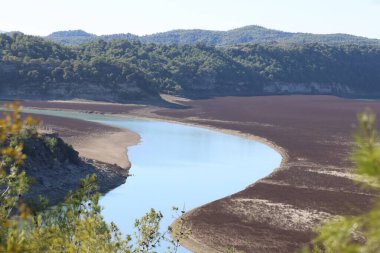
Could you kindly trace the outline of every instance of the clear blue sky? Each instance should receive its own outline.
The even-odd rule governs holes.
[[[45,35],[58,30],[82,29],[95,34],[130,33],[141,35],[181,28],[185,29],[196,28],[218,30],[225,30],[253,24],[286,31],[297,32],[326,33],[346,33],[375,38],[380,38],[380,0],[185,0],[58,0],[0,0],[0,30],[9,31],[21,31],[28,34]]]

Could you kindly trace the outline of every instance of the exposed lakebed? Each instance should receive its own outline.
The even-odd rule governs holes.
[[[108,193],[101,198],[101,203],[104,208],[103,214],[106,220],[115,222],[122,231],[129,234],[132,230],[134,219],[143,216],[151,207],[161,211],[165,217],[162,224],[163,228],[167,227],[173,220],[171,208],[175,206],[188,210],[237,192],[269,174],[280,165],[282,159],[280,154],[272,148],[259,142],[238,136],[198,127],[147,119],[129,118],[64,111],[32,110],[28,108],[25,112],[67,117],[97,122],[134,131],[141,136],[141,143],[128,148],[128,155],[132,165],[130,172],[133,176],[129,177],[126,183]]]

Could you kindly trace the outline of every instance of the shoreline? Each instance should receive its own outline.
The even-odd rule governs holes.
[[[185,122],[177,120],[162,118],[164,117],[152,117],[136,115],[117,114],[105,113],[93,111],[92,110],[91,114],[97,114],[101,115],[117,117],[131,119],[135,119],[152,120],[164,122],[172,123],[200,128],[207,129],[212,131],[216,131],[222,133],[235,136],[254,141],[259,142],[273,149],[281,155],[282,159],[279,167],[275,168],[269,175],[285,166],[289,160],[289,156],[287,150],[266,138],[252,134],[244,133],[240,131],[223,128],[215,127],[211,125],[203,125],[198,123],[192,122]],[[47,109],[39,107],[24,107],[30,109],[53,111],[58,111],[77,112],[90,114],[91,113],[82,110],[64,109],[57,108],[53,109]],[[72,101],[54,101],[54,103],[69,103]],[[128,147],[136,145],[139,143],[140,139],[132,145],[125,145]],[[87,101],[85,102],[81,102],[79,103],[91,104],[91,102]],[[138,134],[128,129],[127,130],[137,135],[141,138]],[[248,187],[255,183],[252,183],[246,187]],[[106,126],[106,124],[98,123]],[[117,129],[126,130],[121,128]],[[94,157],[89,159],[95,159]],[[130,165],[130,161],[128,160],[128,161]]]
[[[125,132],[119,131],[121,132],[106,132],[96,135],[92,135],[76,138],[66,138],[65,141],[73,146],[75,150],[79,151],[80,156],[85,158],[90,159],[96,160],[104,163],[116,165],[124,169],[129,170],[131,167],[131,162],[128,156],[128,148],[138,144],[140,139],[139,135],[131,131]]]
[[[140,136],[136,133],[130,130],[106,125],[100,123],[62,117],[38,114],[22,111],[23,114],[32,115],[34,118],[41,119],[42,125],[42,131],[50,131],[57,132],[64,141],[73,146],[76,151],[78,151],[81,157],[92,160],[96,160],[103,163],[114,165],[126,170],[130,170],[131,164],[128,155],[128,148],[132,146],[137,145],[140,141]],[[85,129],[81,129],[81,125],[85,125]],[[79,122],[79,126],[74,125]],[[33,108],[37,110],[42,108]],[[24,107],[27,109],[31,107]]]
[[[30,107],[24,107],[30,109],[42,110],[53,111],[58,111],[77,112],[91,114],[96,114],[115,117],[120,117],[130,119],[134,119],[153,120],[184,125],[206,129],[240,137],[243,138],[259,142],[272,148],[282,156],[282,160],[280,166],[274,170],[281,168],[287,163],[289,157],[288,152],[282,147],[264,137],[258,136],[253,134],[245,133],[240,131],[223,128],[215,127],[211,125],[205,125],[193,122],[184,122],[179,120],[169,119],[162,117],[154,116],[148,117],[150,116],[134,115],[118,114],[106,113],[95,111],[88,112],[88,111],[69,109],[52,108]],[[72,101],[54,101],[54,103],[69,103]],[[87,104],[91,104],[91,102],[88,101],[80,103]],[[138,144],[139,143],[133,144],[129,146],[132,146]],[[123,130],[123,128],[117,128]],[[109,103],[103,103],[106,104],[111,104]],[[98,123],[104,125],[106,124]],[[138,135],[137,133],[134,134]]]
[[[229,129],[214,127],[210,125],[204,125],[196,123],[182,122],[184,121],[166,119],[162,117],[150,117],[138,115],[114,114],[108,113],[104,113],[93,111],[91,113],[117,117],[130,119],[132,118],[139,119],[160,121],[201,128],[226,134],[236,136],[263,144],[271,148],[281,155],[282,158],[279,166],[273,169],[271,173],[246,186],[245,189],[252,186],[279,170],[283,169],[287,162],[288,162],[289,156],[286,150],[273,142],[263,137],[257,136],[252,134],[242,133],[244,132]],[[215,253],[219,252],[199,243],[195,240],[191,240],[191,236],[187,239],[182,241],[181,246],[193,252],[206,252]],[[89,113],[81,110],[54,108],[56,109],[45,109],[37,107],[25,107],[31,109],[45,110],[62,111],[74,112]],[[207,202],[206,204],[199,206],[187,211],[186,212],[185,216],[189,215],[195,210],[199,208],[208,204]],[[70,101],[54,101],[54,103],[70,103]],[[176,226],[178,219],[174,220],[171,226]],[[233,193],[221,198],[227,198],[237,193]],[[131,163],[127,157],[130,169]],[[85,104],[91,104],[90,102],[86,101]],[[129,147],[138,144],[137,144],[127,145]],[[78,151],[80,152],[80,150],[74,147]],[[216,199],[211,202],[217,201]],[[89,145],[87,143],[83,145]],[[135,134],[139,136],[136,132]]]
[[[197,247],[201,246],[208,251],[223,252],[228,246],[246,252],[293,252],[301,246],[308,243],[314,237],[313,228],[331,216],[342,215],[355,215],[367,210],[371,205],[374,196],[354,183],[348,176],[352,165],[346,158],[351,149],[351,135],[356,114],[366,107],[371,107],[380,115],[380,103],[344,99],[328,96],[271,96],[266,97],[225,97],[200,100],[179,100],[175,97],[173,102],[183,104],[182,108],[169,108],[152,105],[79,104],[75,102],[60,103],[48,102],[22,102],[28,107],[65,110],[69,108],[75,111],[109,114],[120,117],[140,118],[185,124],[223,132],[258,141],[275,149],[282,157],[281,165],[265,177],[255,182],[239,192],[196,208],[185,214],[189,225],[192,229],[192,237],[182,243],[197,252]]]

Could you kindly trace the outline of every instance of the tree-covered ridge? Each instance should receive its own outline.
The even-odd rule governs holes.
[[[133,97],[138,98],[143,95],[152,94],[156,93],[155,83],[144,73],[127,62],[119,61],[111,57],[95,56],[88,57],[78,48],[65,47],[55,43],[49,42],[41,38],[15,33],[10,36],[4,34],[0,35],[0,87],[6,90],[27,89],[29,85],[33,85],[33,91],[41,94],[48,93],[52,89],[59,89],[58,84],[66,84],[65,90],[60,93],[76,92],[78,90],[70,90],[73,88],[72,84],[91,84],[96,86],[94,88],[103,88],[121,98]],[[99,45],[95,42],[87,46],[89,49]],[[88,89],[83,85],[84,90]],[[98,92],[94,89],[93,93]]]
[[[71,36],[84,37],[93,37],[97,36],[95,34],[91,34],[86,32],[82,30],[70,30],[68,31],[62,31],[54,32],[48,36],[51,37],[57,37],[55,38]]]
[[[380,40],[372,39],[345,34],[323,34],[297,33],[285,32],[266,28],[259,26],[248,26],[226,31],[213,31],[196,29],[194,30],[175,30],[166,32],[143,36],[140,38],[142,42],[148,42],[164,44],[189,44],[204,43],[209,45],[228,46],[241,44],[258,43],[272,43],[274,42],[286,44],[297,44],[320,43],[332,45],[357,44],[368,45],[380,45]]]
[[[96,36],[96,35],[87,33],[81,30],[55,32],[45,38],[66,45],[76,45],[101,39],[106,41],[124,39],[134,41],[138,40],[143,43],[151,43],[173,45],[171,44],[184,45],[194,45],[198,43],[204,43],[208,45],[221,46],[228,46],[240,44],[259,43],[272,43],[274,42],[286,44],[297,44],[320,43],[332,45],[359,44],[357,45],[380,45],[380,40],[345,34],[323,34],[297,33],[285,32],[277,30],[269,29],[259,26],[252,25],[226,31],[217,31],[197,29],[185,30],[175,30],[148,35],[141,36],[130,34],[120,34]]]
[[[64,46],[36,37],[15,33],[10,35],[0,34],[0,88],[3,94],[23,95],[22,91],[28,91],[29,95],[66,98],[79,97],[105,100],[122,101],[156,95],[160,92],[193,96],[226,95],[250,95],[296,93],[332,94],[346,96],[380,96],[380,46],[358,45],[348,45],[306,44],[302,45],[292,44],[253,44],[228,47],[215,47],[200,43],[193,45],[174,45],[146,44],[138,41],[120,40],[105,41],[98,40],[75,47]]]
[[[118,40],[126,40],[135,41],[139,40],[139,36],[128,33],[126,34],[116,34],[104,35],[98,36],[94,34],[88,33],[82,30],[69,30],[67,31],[62,31],[54,32],[51,34],[45,37],[47,39],[54,42],[58,43],[62,45],[80,45],[86,43],[92,42],[100,39],[105,41]]]
[[[290,45],[286,46],[270,45],[265,46],[257,45],[252,45],[240,46],[228,48],[226,51],[232,58],[249,69],[258,73],[268,83],[279,82],[284,84],[289,83],[297,83],[342,84],[357,92],[363,92],[378,91],[380,83],[380,74],[378,70],[380,66],[380,47],[351,45],[335,46],[329,46],[325,44]]]
[[[90,42],[95,40],[97,39],[97,35],[88,33],[82,30],[71,30],[67,31],[62,31],[54,32],[47,37],[50,40],[58,43],[64,45],[77,45]]]

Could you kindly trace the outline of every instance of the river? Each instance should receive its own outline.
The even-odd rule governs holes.
[[[207,203],[232,194],[242,190],[249,185],[271,173],[274,169],[280,166],[282,157],[277,151],[262,143],[249,139],[204,128],[160,121],[135,118],[128,118],[62,111],[32,110],[28,109],[24,112],[61,116],[97,122],[107,125],[129,129],[141,135],[141,143],[128,148],[128,155],[132,165],[130,172],[133,176],[129,177],[126,183],[111,191],[101,198],[101,204],[104,208],[103,213],[106,220],[115,222],[123,233],[131,233],[135,218],[142,217],[151,207],[160,211],[165,215],[161,225],[164,229],[174,221],[172,209],[173,205],[187,211]],[[159,252],[164,252],[166,246],[162,246]],[[186,252],[183,248],[178,252]]]

